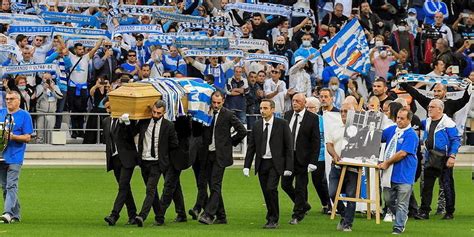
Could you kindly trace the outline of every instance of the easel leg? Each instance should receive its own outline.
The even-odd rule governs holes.
[[[371,197],[370,187],[371,182],[370,177],[370,168],[367,168],[366,177],[367,177],[366,192],[367,196],[367,200],[372,200]],[[367,202],[367,219],[371,220],[371,203],[373,202]]]
[[[331,219],[334,219],[336,214],[337,207],[339,199],[339,198],[343,184],[344,179],[347,167],[348,166],[343,166],[340,177],[337,190],[336,193],[331,214]]]
[[[356,194],[355,198],[358,199],[360,198],[360,193],[362,173],[362,167],[358,167],[358,176],[357,181]]]
[[[376,168],[375,171],[375,190],[376,196],[375,200],[376,204],[376,224],[380,224],[380,180],[380,170]]]

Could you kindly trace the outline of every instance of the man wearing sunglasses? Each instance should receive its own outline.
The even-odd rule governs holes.
[[[144,45],[145,39],[143,35],[144,34],[138,34],[135,36],[136,44],[131,49],[135,51],[137,54],[137,59],[140,64],[140,65],[144,65],[151,57],[151,53],[149,48],[145,46]]]
[[[106,76],[109,79],[117,78],[114,70],[119,64],[118,60],[117,59],[117,52],[115,52],[112,48],[112,42],[107,40],[105,41],[104,41],[102,46],[94,56],[93,60],[93,64],[94,68],[96,71],[96,76],[98,77],[102,77]]]

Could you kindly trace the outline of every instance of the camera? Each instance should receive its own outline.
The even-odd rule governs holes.
[[[422,31],[423,35],[422,39],[424,40],[429,38],[435,41],[442,37],[442,33],[446,34],[447,32],[445,31],[443,32],[431,25],[429,24],[423,24],[423,26]]]
[[[46,82],[46,84],[49,84],[47,85],[51,84],[51,79],[47,79]]]

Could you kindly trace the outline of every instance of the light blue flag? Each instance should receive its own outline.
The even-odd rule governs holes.
[[[370,68],[369,53],[369,48],[364,31],[357,19],[353,19],[344,26],[326,45],[322,47],[321,51],[323,58],[335,72],[339,79],[343,79],[348,78],[355,73],[366,74]]]

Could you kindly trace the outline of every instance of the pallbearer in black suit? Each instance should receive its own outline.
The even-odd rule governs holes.
[[[204,145],[208,146],[208,152],[205,170],[206,170],[210,192],[210,196],[204,209],[204,212],[199,219],[199,222],[205,224],[226,224],[227,222],[221,191],[225,167],[233,165],[232,146],[238,145],[246,135],[247,131],[241,122],[236,117],[233,112],[223,107],[224,101],[224,96],[220,91],[216,91],[211,95],[211,100],[213,119],[211,126],[206,128],[204,132]],[[231,128],[234,128],[235,135],[231,136]],[[214,221],[214,216],[216,217]]]
[[[130,183],[135,166],[139,163],[139,158],[135,144],[132,136],[130,135],[132,132],[127,115],[123,115],[121,119],[117,118],[108,117],[103,120],[102,126],[104,130],[104,140],[106,144],[106,161],[107,171],[113,170],[116,179],[119,185],[119,189],[114,204],[111,214],[103,219],[111,226],[113,226],[119,218],[120,212],[124,204],[126,205],[129,219],[127,224],[135,224],[136,211],[137,211],[131,190]],[[110,112],[110,104],[106,98],[105,105],[107,112]],[[127,124],[126,125],[122,119],[126,120]]]
[[[294,203],[292,218],[289,224],[297,224],[303,219],[305,215],[311,208],[307,201],[308,172],[312,172],[316,170],[316,164],[318,159],[320,146],[320,140],[319,121],[316,115],[306,110],[305,107],[306,99],[304,94],[299,93],[293,96],[292,101],[293,110],[285,113],[284,118],[289,124],[294,145],[293,155],[294,159],[294,171],[292,175],[287,177],[283,177],[281,182],[283,190],[287,193]]]
[[[267,208],[267,214],[266,216],[267,222],[263,227],[267,229],[273,229],[278,227],[279,215],[278,187],[281,176],[287,177],[292,175],[293,167],[293,143],[290,130],[287,121],[274,117],[275,103],[271,100],[263,100],[260,104],[260,111],[263,119],[256,121],[253,127],[248,140],[248,144],[243,173],[247,178],[249,175],[249,171],[255,156],[255,173],[258,174],[260,184]]]
[[[168,169],[170,162],[170,152],[178,148],[178,138],[173,123],[163,118],[166,110],[166,105],[162,100],[158,100],[152,107],[152,119],[148,119],[139,121],[135,130],[135,134],[139,133],[138,146],[138,152],[141,157],[141,168],[142,176],[146,184],[146,196],[140,213],[136,218],[137,225],[141,228],[149,212],[152,206],[153,206],[156,215],[160,212],[161,205],[160,204],[157,192],[157,185],[160,177]],[[162,225],[164,221],[157,216],[155,225]]]

